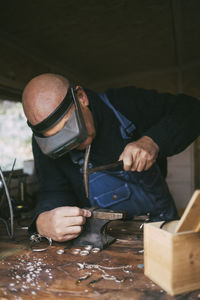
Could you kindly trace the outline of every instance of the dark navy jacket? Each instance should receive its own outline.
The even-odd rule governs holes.
[[[132,87],[127,87],[116,89],[109,89],[106,93],[112,105],[136,126],[136,130],[133,141],[145,135],[151,137],[158,145],[160,149],[158,163],[164,176],[166,175],[166,157],[176,154],[182,151],[197,138],[200,132],[200,124],[199,120],[200,106],[200,101],[192,97],[184,95],[159,94],[155,91],[151,91]],[[56,160],[50,158],[42,154],[33,137],[33,150],[35,162],[36,172],[38,178],[39,188],[37,204],[34,219],[42,212],[61,206],[72,205],[82,207],[89,207],[90,205],[88,200],[85,196],[83,181],[83,176],[78,165],[73,163],[69,153]],[[112,162],[117,161],[125,146],[128,142],[124,141],[121,136],[119,126],[119,122],[110,108],[106,106],[96,93],[86,89],[86,92],[90,103],[89,107],[92,112],[94,119],[96,131],[96,136],[92,144],[90,160],[94,166],[105,164]],[[33,221],[30,231],[35,231],[35,225]]]

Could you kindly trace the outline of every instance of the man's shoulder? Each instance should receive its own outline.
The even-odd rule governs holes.
[[[105,91],[109,99],[112,103],[113,104],[120,105],[120,106],[124,104],[126,102],[130,104],[128,105],[135,104],[138,102],[142,103],[142,100],[150,99],[154,98],[158,96],[158,92],[155,90],[150,90],[133,86],[123,86],[125,87],[114,88],[110,88]]]

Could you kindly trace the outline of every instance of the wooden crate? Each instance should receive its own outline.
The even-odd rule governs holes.
[[[169,223],[162,229],[160,229],[161,222],[157,222],[145,224],[144,229],[144,271],[146,276],[147,276],[171,295],[175,295],[195,290],[200,288],[200,233],[190,231],[178,233],[173,233],[178,221],[174,221]]]

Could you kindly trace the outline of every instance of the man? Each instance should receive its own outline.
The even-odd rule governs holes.
[[[128,217],[149,213],[152,220],[165,220],[177,218],[176,209],[164,178],[166,174],[166,157],[179,153],[195,140],[200,131],[200,122],[198,121],[200,109],[200,102],[192,97],[181,95],[159,94],[154,91],[148,91],[131,87],[112,89],[101,95],[78,86],[71,87],[69,81],[60,75],[52,74],[42,74],[32,79],[25,88],[23,94],[23,108],[29,124],[33,131],[33,150],[39,185],[39,191],[34,220],[30,228],[30,232],[37,232],[56,241],[67,241],[78,236],[87,217],[91,215],[90,211],[84,208],[97,205],[101,207],[127,211]],[[119,160],[123,161],[123,167],[103,172],[97,172],[90,175],[90,191],[89,200],[86,196],[83,181],[83,166],[85,150],[89,148],[91,144],[90,159],[90,166],[99,166]]]

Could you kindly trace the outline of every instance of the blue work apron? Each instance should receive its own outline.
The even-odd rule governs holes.
[[[115,210],[121,210],[126,212],[128,217],[132,217],[136,215],[141,215],[149,213],[152,221],[167,220],[177,218],[177,213],[174,202],[167,185],[161,173],[159,166],[155,163],[149,170],[140,172],[135,171],[135,172],[121,170],[117,171],[112,170],[93,173],[89,175],[89,199],[92,206],[97,206],[101,208],[107,208]],[[127,141],[128,140],[132,141],[133,134],[136,128],[134,124],[118,111],[114,107],[110,102],[106,95],[107,94],[98,94],[102,100],[113,112],[120,122],[120,130],[122,138]]]

